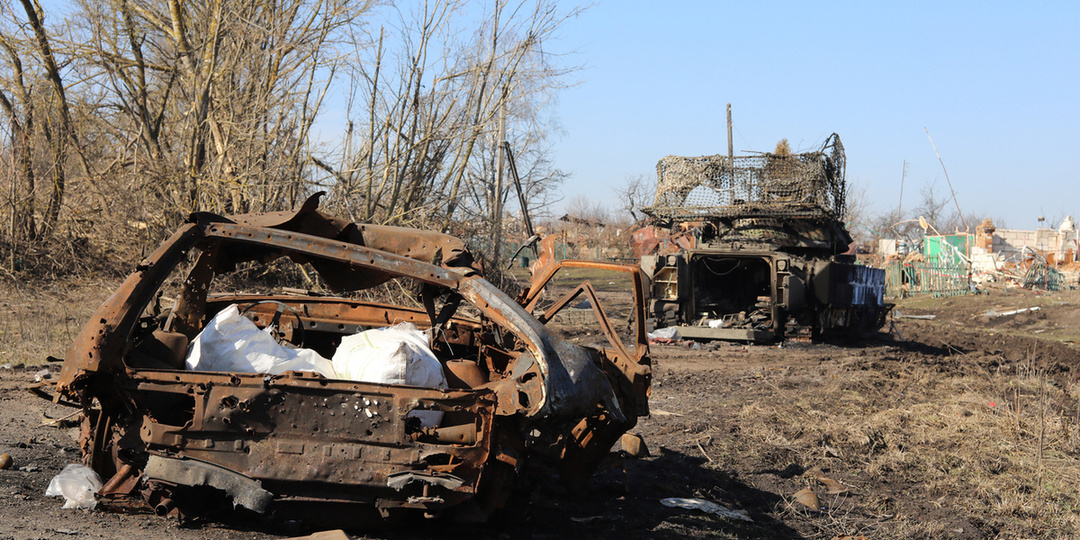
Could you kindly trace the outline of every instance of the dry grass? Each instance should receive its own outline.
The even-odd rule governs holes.
[[[33,286],[16,284],[4,286],[0,306],[0,364],[23,365],[31,366],[45,363],[48,356],[62,358],[70,345],[93,312],[116,287],[116,283],[86,283],[77,285],[65,284],[41,285]]]
[[[985,534],[1006,538],[1074,537],[1080,533],[1080,461],[1076,459],[1080,435],[1074,410],[1061,407],[1080,398],[1080,384],[1053,382],[1033,365],[1021,363],[1009,375],[955,374],[944,377],[923,367],[907,366],[897,381],[886,381],[881,373],[844,370],[843,377],[788,375],[762,386],[771,390],[762,399],[744,404],[734,416],[741,436],[710,449],[717,468],[730,467],[737,460],[761,460],[762,466],[783,456],[804,468],[820,467],[853,488],[851,494],[822,498],[823,512],[804,516],[824,538],[841,534],[862,534],[884,538],[934,538],[963,536],[963,531],[952,529],[913,510],[907,498],[924,501],[924,508],[966,516]],[[789,519],[804,511],[795,504],[777,510]],[[885,388],[885,392],[870,392],[867,388]]]

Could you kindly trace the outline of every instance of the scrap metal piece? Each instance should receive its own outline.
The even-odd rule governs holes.
[[[235,506],[240,506],[259,513],[265,512],[273,497],[272,493],[262,488],[262,484],[258,481],[216,465],[189,459],[178,459],[152,455],[148,458],[144,474],[147,479],[182,486],[209,486],[226,492]]]
[[[441,487],[448,490],[454,490],[462,486],[465,482],[461,479],[448,474],[422,474],[414,472],[402,472],[389,475],[387,479],[387,486],[399,492],[408,485],[415,483]]]

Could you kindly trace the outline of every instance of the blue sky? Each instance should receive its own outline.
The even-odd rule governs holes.
[[[578,50],[574,59],[588,68],[579,73],[579,84],[560,93],[556,110],[565,134],[555,146],[555,164],[573,175],[563,190],[566,202],[579,195],[615,207],[619,203],[611,191],[640,173],[655,183],[655,163],[664,156],[726,153],[725,104],[732,103],[735,152],[769,151],[784,137],[795,150],[816,149],[831,132],[838,132],[846,148],[848,182],[866,191],[872,213],[897,208],[903,163],[908,162],[903,205],[909,210],[921,201],[920,188],[933,182],[939,195],[948,193],[945,175],[923,128],[928,129],[943,159],[963,212],[992,216],[1011,228],[1036,228],[1039,214],[1050,220],[1079,214],[1080,120],[1080,3],[928,2],[662,2],[606,0],[597,3],[566,25],[557,47]]]
[[[831,132],[839,133],[847,151],[847,179],[855,188],[865,190],[873,214],[897,208],[903,162],[908,164],[902,204],[907,211],[920,204],[922,187],[933,183],[938,194],[948,194],[948,184],[924,129],[928,129],[944,161],[964,213],[986,215],[1011,228],[1036,228],[1040,214],[1052,222],[1070,214],[1080,219],[1080,2],[922,1],[887,2],[693,1],[598,0],[578,17],[567,21],[557,41],[544,48],[560,52],[574,50],[566,62],[583,65],[575,86],[560,91],[553,112],[564,131],[554,146],[554,165],[571,174],[556,212],[579,195],[615,210],[621,205],[614,192],[631,176],[643,175],[654,184],[656,161],[667,155],[702,155],[726,152],[725,104],[732,103],[735,153],[772,150],[783,137],[797,150],[816,150]],[[65,1],[44,1],[48,12],[59,17],[70,7]],[[340,134],[339,118],[330,115],[319,122]]]

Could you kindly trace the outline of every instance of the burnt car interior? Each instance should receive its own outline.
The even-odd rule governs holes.
[[[725,255],[695,254],[690,260],[691,267],[688,273],[692,278],[695,309],[697,318],[722,319],[737,316],[741,313],[743,319],[757,315],[771,317],[770,309],[773,295],[772,286],[772,269],[767,258]]]
[[[58,386],[59,394],[82,404],[85,413],[81,439],[85,461],[107,481],[99,496],[105,506],[121,510],[149,508],[161,515],[194,516],[220,505],[219,499],[260,514],[301,517],[310,524],[360,526],[395,519],[409,511],[481,521],[504,504],[529,460],[555,462],[566,483],[581,486],[617,438],[648,412],[649,360],[643,324],[630,348],[611,330],[606,348],[580,348],[555,337],[524,306],[535,305],[551,274],[574,260],[550,265],[517,302],[480,277],[480,267],[456,239],[426,232],[347,224],[316,212],[317,200],[293,214],[223,217],[198,214],[142,264],[97,313],[68,353]],[[423,332],[445,378],[445,388],[362,382],[305,371],[270,373],[192,371],[184,364],[193,342],[217,314],[232,306],[286,349],[308,349],[329,360],[347,335],[409,322]],[[587,282],[546,311],[552,314],[578,295],[589,295],[601,326],[611,328]],[[602,264],[635,275],[637,310],[644,305],[640,271],[634,266]],[[436,423],[421,422],[417,411],[439,413]],[[373,299],[370,290],[382,286],[383,295]]]
[[[276,286],[277,291],[200,295],[196,290],[184,289],[171,307],[167,307],[169,299],[160,294],[135,326],[130,341],[133,345],[123,358],[128,367],[138,369],[183,369],[189,344],[214,316],[228,305],[236,304],[241,315],[272,335],[283,347],[312,349],[325,358],[331,358],[344,337],[368,329],[408,322],[423,330],[435,328],[430,345],[441,361],[456,365],[462,362],[480,363],[483,357],[483,382],[489,381],[487,373],[504,371],[506,349],[514,350],[513,335],[500,335],[496,329],[484,330],[484,325],[477,320],[455,316],[458,310],[476,312],[467,306],[462,308],[462,296],[447,292],[431,300],[437,314],[433,319],[421,306],[405,307],[399,304],[369,302],[335,296],[322,292]],[[470,388],[484,384],[478,379],[451,378],[451,387]],[[426,291],[401,300],[405,304],[416,303],[420,296],[438,293]],[[481,347],[502,349],[503,354],[480,354]],[[470,374],[478,373],[472,369],[467,369]]]

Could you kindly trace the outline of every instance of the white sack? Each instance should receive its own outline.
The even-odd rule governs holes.
[[[103,485],[100,476],[90,468],[81,464],[69,464],[57,475],[52,479],[45,492],[45,496],[63,496],[65,500],[64,509],[76,508],[95,509],[97,502],[94,495]]]
[[[220,311],[191,343],[186,360],[188,370],[280,374],[291,370],[317,372],[328,378],[338,378],[331,362],[310,349],[290,349],[278,344],[272,336],[261,330],[251,321],[241,316],[235,303]]]
[[[343,337],[332,359],[333,368],[341,378],[365,382],[447,389],[448,384],[440,362],[430,348],[426,334],[420,331],[412,323],[403,323],[390,327],[374,329]],[[440,411],[413,411],[408,415],[420,418],[424,426],[431,427],[437,426],[444,414]]]
[[[654,332],[647,332],[647,339],[678,339],[679,337],[678,331],[676,327],[665,327],[656,329]]]
[[[666,498],[659,501],[665,506],[699,510],[722,517],[732,519],[749,522],[754,522],[745,510],[732,510],[712,502],[700,499],[690,498]]]

